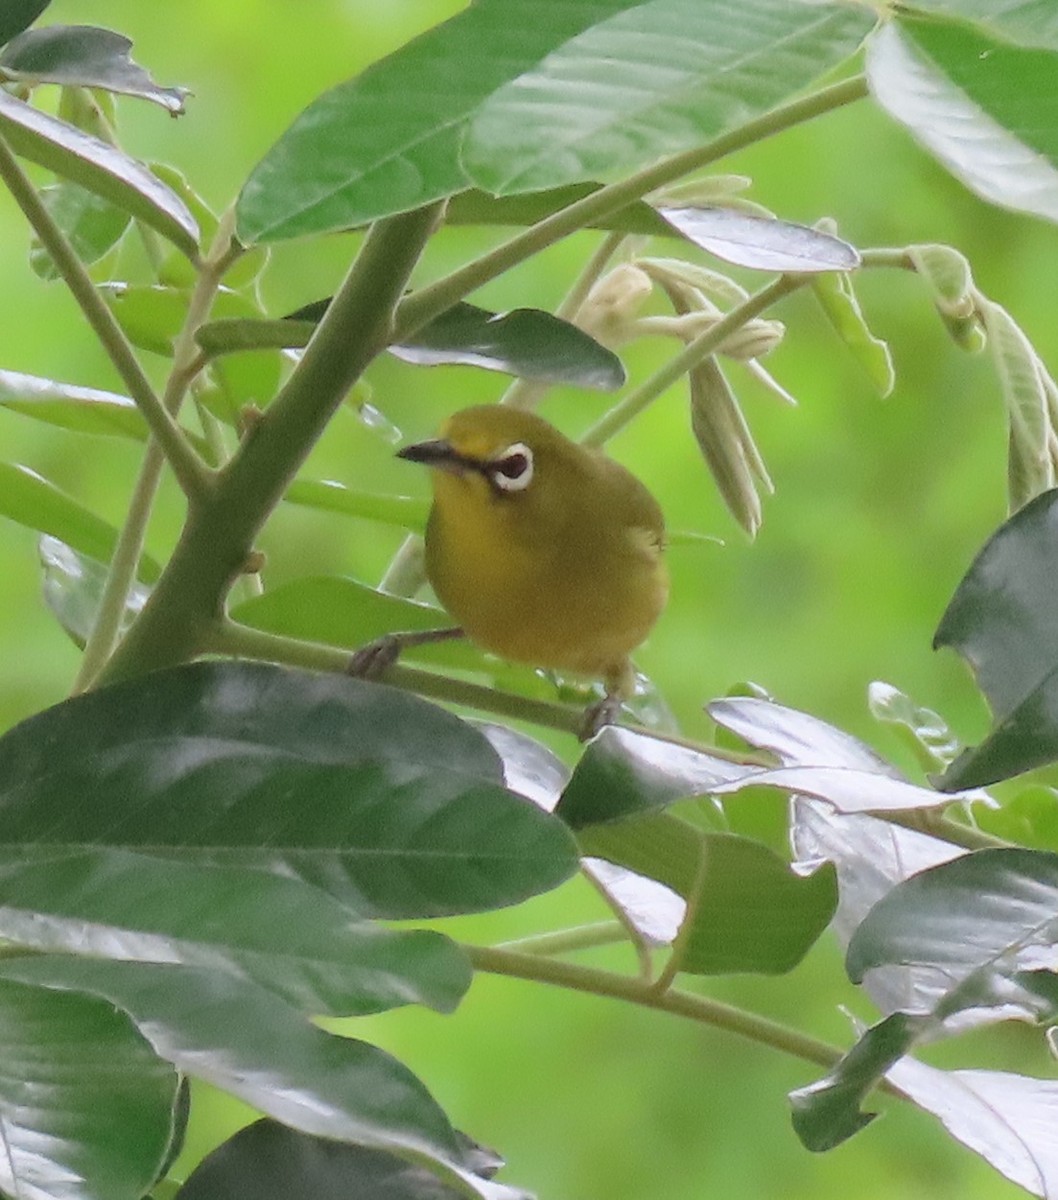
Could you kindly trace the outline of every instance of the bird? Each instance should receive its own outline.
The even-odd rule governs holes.
[[[403,447],[397,457],[430,468],[434,496],[425,531],[425,573],[438,599],[459,627],[385,636],[353,655],[350,672],[377,678],[407,646],[462,635],[478,646],[506,660],[602,680],[606,697],[588,709],[580,735],[586,738],[613,720],[634,689],[635,676],[630,655],[645,639],[665,607],[669,585],[664,559],[665,531],[662,509],[646,486],[628,470],[598,450],[575,442],[534,413],[494,404],[464,408],[447,419],[436,438]]]

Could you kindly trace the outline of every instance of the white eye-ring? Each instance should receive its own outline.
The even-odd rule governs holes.
[[[534,466],[533,455],[529,447],[521,443],[515,443],[502,452],[500,456],[490,461],[488,468],[489,477],[495,487],[506,492],[521,491],[528,487],[533,477]]]

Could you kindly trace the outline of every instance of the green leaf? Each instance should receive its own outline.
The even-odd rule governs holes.
[[[44,11],[52,0],[7,0],[0,18],[0,46],[31,25]]]
[[[851,939],[846,959],[847,974],[857,983],[869,969],[895,964],[932,967],[948,979],[948,991],[933,1011],[945,1016],[982,1003],[1002,1004],[1008,1017],[1015,1006],[1028,1019],[1054,1014],[1054,998],[1040,993],[1027,973],[1043,962],[1051,962],[1058,939],[1058,854],[1018,848],[1000,848],[964,855],[916,874],[895,887],[872,908]]]
[[[984,199],[1008,208],[1058,220],[1058,125],[1040,115],[1052,111],[1058,102],[1058,54],[1053,50],[1024,49],[992,38],[968,25],[902,16],[885,22],[867,43],[867,70],[870,87],[877,101],[962,182]]]
[[[829,1150],[851,1137],[871,1121],[876,1114],[862,1112],[859,1107],[865,1096],[912,1046],[923,1031],[924,1019],[897,1012],[867,1031],[824,1079],[789,1093],[794,1128],[805,1147],[816,1152]]]
[[[45,206],[69,240],[78,258],[86,264],[94,264],[119,241],[130,223],[129,214],[116,207],[107,200],[73,183],[64,181],[40,190],[40,197]],[[51,258],[38,241],[34,240],[30,252],[30,265],[36,274],[47,280],[57,279],[59,274]]]
[[[253,170],[237,203],[237,234],[244,244],[285,239],[360,225],[464,190],[467,182],[459,161],[459,146],[467,121],[498,86],[516,78],[556,47],[614,11],[632,5],[637,0],[584,0],[574,5],[535,0],[512,7],[509,0],[479,0],[462,13],[413,40],[351,80],[322,95],[305,110]]]
[[[132,62],[128,55],[133,43],[121,34],[98,27],[53,25],[43,28],[28,30],[12,40],[0,52],[0,74],[10,79],[30,84],[48,83],[95,88],[144,98],[161,105],[174,116],[183,113],[187,89],[158,86],[144,69]]]
[[[147,437],[147,425],[134,401],[127,396],[7,370],[0,370],[0,406],[58,427],[81,433],[120,437],[143,442]]]
[[[835,236],[807,226],[772,218],[766,218],[720,207],[666,207],[658,207],[659,215],[689,241],[726,262],[753,269],[781,273],[814,273],[852,270],[860,265],[860,256],[854,247]]]
[[[288,503],[398,526],[420,535],[424,530],[429,510],[429,501],[409,497],[382,495],[351,489],[335,481],[294,480],[283,497]]]
[[[875,388],[883,398],[890,395],[895,385],[895,373],[888,344],[873,334],[865,319],[849,275],[844,272],[818,274],[812,281],[812,289],[830,323],[857,363],[864,371]]]
[[[681,930],[680,970],[697,975],[741,972],[776,974],[791,970],[820,936],[832,917],[837,901],[836,875],[829,863],[810,875],[801,875],[766,847],[753,840],[722,833],[704,834],[680,818],[657,813],[617,823],[591,826],[577,834],[583,851],[666,885],[688,901],[691,927]]]
[[[43,1200],[53,1197],[105,1197],[109,1200],[138,1200],[155,1180],[171,1142],[179,1081],[173,1067],[159,1059],[123,1013],[96,997],[48,991],[6,979],[0,981],[0,1034],[5,1048],[0,1074],[0,1116],[4,1130],[4,1152],[0,1159],[0,1186],[7,1195]]]
[[[83,555],[101,562],[109,562],[117,539],[117,530],[38,474],[26,467],[14,464],[0,463],[0,515],[36,531],[53,536]],[[139,576],[147,582],[153,582],[160,575],[160,568],[154,560],[145,555],[140,561]]]
[[[375,1046],[323,1032],[271,993],[225,973],[181,966],[95,960],[50,955],[32,959],[9,960],[0,966],[0,975],[47,988],[99,996],[127,1013],[159,1055],[182,1071],[235,1095],[263,1113],[304,1132],[389,1152],[471,1178],[463,1163],[464,1152],[446,1117],[421,1082],[403,1065]]]
[[[184,326],[191,292],[186,289],[155,285],[139,285],[114,281],[100,285],[99,290],[130,341],[139,348],[168,357],[172,356],[174,343]],[[251,300],[240,293],[222,287],[216,295],[212,310],[220,320],[255,319],[259,310]],[[274,373],[278,380],[278,363]]]
[[[506,197],[497,197],[478,189],[469,189],[452,196],[445,211],[445,225],[503,225],[526,226],[535,224],[563,208],[600,189],[602,185],[595,183],[579,183],[557,188]],[[646,201],[637,201],[594,221],[590,221],[586,227],[652,236],[675,237],[675,230]]]
[[[42,568],[42,591],[45,602],[62,627],[79,647],[83,648],[95,624],[109,569],[103,564],[76,552],[57,538],[44,534],[40,539],[38,547]],[[122,633],[142,609],[150,593],[148,588],[136,583],[127,598],[121,625]]]
[[[919,10],[934,11],[940,16],[968,18],[1001,38],[1010,40],[1025,46],[1058,50],[1058,12],[1048,0],[916,0],[914,7]]]
[[[228,662],[187,665],[77,697],[31,718],[0,739],[0,846],[145,851],[188,864],[258,869],[311,882],[365,916],[417,917],[494,908],[555,887],[577,869],[576,849],[563,824],[503,788],[500,762],[481,735],[439,708],[382,685],[249,663]]]
[[[599,4],[596,20],[578,36],[565,37],[537,66],[524,65],[516,77],[493,93],[473,119],[462,154],[473,183],[495,194],[532,191],[586,179],[610,179],[714,138],[771,109],[853,54],[872,23],[867,13],[833,5],[772,0],[651,0],[630,6],[623,3]]]
[[[467,1193],[443,1183],[421,1166],[412,1165],[388,1153],[307,1135],[265,1119],[243,1128],[204,1159],[192,1173],[177,1195],[177,1200],[288,1200],[296,1196],[310,1196],[315,1200],[334,1200],[354,1194],[360,1200],[456,1200]],[[503,1163],[490,1160],[487,1168],[479,1170],[485,1179]],[[504,1194],[512,1198],[523,1195],[495,1185],[497,1200]]]
[[[874,681],[869,685],[868,696],[869,708],[874,719],[891,726],[916,756],[925,769],[930,770],[947,766],[958,753],[959,743],[944,719],[935,711],[917,704],[907,695],[891,685],[880,681]]]
[[[877,773],[840,766],[793,766],[760,771],[716,788],[714,794],[724,796],[740,791],[746,786],[775,788],[785,792],[807,795],[826,801],[842,813],[872,813],[910,811],[944,807],[952,802],[951,795]]]
[[[157,231],[194,261],[198,255],[198,226],[184,202],[142,164],[109,145],[0,91],[0,130],[15,152],[102,197]]]
[[[755,769],[716,756],[617,726],[605,726],[582,753],[555,811],[573,829],[619,820],[664,808],[683,798],[711,794],[720,783],[741,778]]]
[[[946,609],[934,638],[934,647],[951,646],[970,663],[997,721],[989,737],[978,747],[962,752],[941,778],[938,785],[947,790],[983,786],[1058,759],[1058,729],[1053,716],[1058,699],[1058,625],[1053,602],[1053,583],[1058,564],[1058,543],[1054,532],[1058,501],[1058,489],[1039,495],[1002,525],[981,549]]]
[[[30,846],[0,848],[0,934],[9,942],[39,950],[126,961],[173,963],[226,971],[272,990],[308,1015],[351,1016],[418,1002],[445,1012],[454,1009],[471,981],[470,966],[454,943],[432,931],[396,931],[357,920],[347,907],[300,881],[231,866],[220,867],[172,861],[97,845],[69,852],[49,850],[40,855]]]
[[[617,356],[577,327],[549,313],[534,309],[517,309],[500,315],[462,302],[442,314],[404,342],[390,347],[390,353],[403,361],[424,366],[455,364],[475,366],[533,380],[612,392],[625,383],[625,371]]]

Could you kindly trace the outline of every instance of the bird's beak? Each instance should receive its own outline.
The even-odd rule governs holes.
[[[397,452],[397,457],[457,474],[463,474],[470,466],[469,462],[458,454],[449,442],[443,439],[434,439],[404,447]]]

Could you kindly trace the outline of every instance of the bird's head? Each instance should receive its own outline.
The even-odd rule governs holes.
[[[474,490],[497,500],[531,495],[540,485],[541,466],[546,474],[559,474],[566,447],[573,445],[547,422],[531,414],[496,405],[483,405],[465,409],[453,415],[444,425],[438,438],[408,446],[398,452],[399,457],[426,465],[449,476],[457,477]]]

